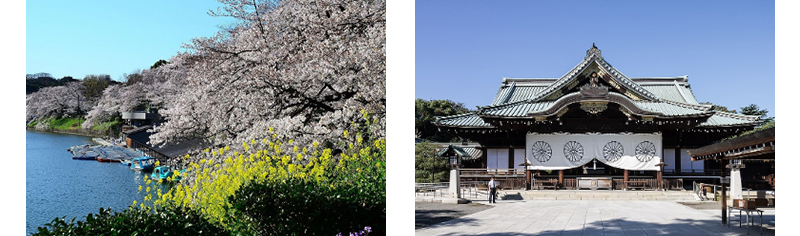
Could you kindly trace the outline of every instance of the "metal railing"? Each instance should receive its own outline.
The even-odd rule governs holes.
[[[461,194],[462,198],[474,200],[488,199],[489,189],[486,181],[463,181],[460,185]],[[441,182],[437,183],[415,183],[415,196],[426,196],[443,198],[444,197],[448,197],[450,193],[450,186],[449,182]]]
[[[723,186],[714,184],[701,183],[693,182],[693,192],[699,196],[702,196],[702,188],[707,187],[711,187],[712,192],[706,192],[712,195],[714,201],[718,201],[721,196],[718,196],[721,192]],[[744,199],[750,199],[755,198],[752,196],[758,196],[753,194],[763,190],[754,190],[750,188],[742,188],[742,194]],[[726,190],[726,196],[730,197],[731,191],[730,186],[724,186]],[[706,195],[706,199],[712,199],[708,198]],[[764,191],[768,193],[770,191]]]

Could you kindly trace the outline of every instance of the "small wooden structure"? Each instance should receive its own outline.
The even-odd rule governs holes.
[[[731,162],[735,160],[741,161],[746,160],[760,162],[774,163],[775,159],[775,127],[773,127],[749,133],[714,144],[686,151],[692,156],[692,161],[709,160],[714,160],[720,162],[721,173],[720,177],[723,181],[724,186],[726,178],[726,167],[733,167],[730,165],[726,166],[724,162]],[[722,225],[727,224],[727,217],[726,210],[728,209],[725,188],[723,186],[721,196],[722,200],[721,208],[722,212]],[[770,172],[773,177],[775,170],[773,164],[770,170],[765,171]],[[770,183],[774,189],[774,176]]]

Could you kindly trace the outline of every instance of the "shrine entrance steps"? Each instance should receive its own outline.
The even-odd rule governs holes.
[[[653,201],[696,201],[691,191],[651,191],[631,190],[627,191],[617,190],[612,191],[606,190],[499,190],[500,199],[519,200],[624,200]]]

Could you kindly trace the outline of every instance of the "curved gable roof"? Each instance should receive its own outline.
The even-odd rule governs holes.
[[[535,96],[528,101],[531,102],[538,102],[555,94],[565,87],[575,82],[584,71],[591,67],[596,67],[609,76],[611,80],[623,87],[634,94],[646,100],[654,101],[658,101],[659,99],[655,94],[645,89],[623,74],[618,70],[612,66],[603,58],[599,49],[593,45],[593,47],[587,50],[587,54],[583,61],[581,62],[560,78],[555,81]]]

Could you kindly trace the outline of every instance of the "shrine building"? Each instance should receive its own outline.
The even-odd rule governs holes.
[[[435,124],[441,132],[448,132],[478,144],[461,147],[471,153],[461,161],[461,179],[466,180],[485,180],[495,175],[507,187],[541,188],[546,187],[574,189],[626,189],[630,187],[680,189],[691,185],[692,181],[717,182],[723,169],[717,160],[692,160],[686,150],[702,147],[724,138],[752,129],[761,123],[760,117],[717,111],[712,106],[698,103],[688,82],[688,76],[629,78],[603,58],[600,50],[593,45],[579,63],[560,78],[504,78],[494,99],[488,106],[479,106],[476,112],[436,118]]]

